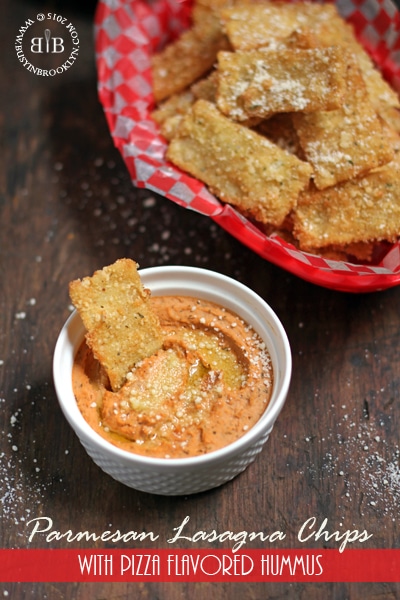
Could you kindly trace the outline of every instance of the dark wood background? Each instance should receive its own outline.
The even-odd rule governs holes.
[[[328,519],[327,528],[331,531],[366,530],[373,537],[359,548],[399,548],[400,486],[399,465],[400,387],[400,288],[362,295],[338,293],[311,285],[262,260],[208,220],[148,191],[134,189],[122,160],[113,145],[97,95],[93,45],[93,2],[7,1],[2,2],[1,35],[0,361],[0,495],[1,501],[0,548],[68,547],[67,542],[48,543],[38,536],[29,544],[29,520],[42,516],[51,518],[57,531],[151,530],[161,536],[154,548],[168,547],[165,541],[186,516],[190,516],[190,530],[286,532],[285,542],[261,545],[267,549],[338,547],[315,540],[300,545],[296,533],[307,518],[315,516],[318,522]],[[57,335],[69,313],[68,282],[125,256],[135,258],[142,267],[172,264],[202,266],[232,276],[260,293],[277,313],[286,328],[293,352],[293,379],[287,403],[262,454],[240,477],[219,489],[190,497],[168,498],[140,493],[114,482],[93,464],[63,417],[57,403],[52,380],[52,356]],[[122,584],[0,583],[0,594],[18,600],[23,598],[95,600],[161,599],[292,599],[384,600],[400,598],[400,583],[367,583],[287,584],[283,583],[175,584],[170,583]],[[45,79],[27,72],[17,60],[14,44],[19,27],[34,14],[53,10],[71,19],[80,35],[80,55],[75,65],[61,76]],[[231,546],[186,543],[189,548]],[[107,545],[83,544],[79,547],[104,549]]]

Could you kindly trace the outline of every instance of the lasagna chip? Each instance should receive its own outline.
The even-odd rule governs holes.
[[[283,150],[258,133],[231,121],[221,113],[213,104],[203,100],[198,100],[184,119],[176,135],[171,141],[167,151],[167,158],[172,162],[206,184],[212,192],[222,200],[238,207],[262,222],[280,225],[288,213],[296,203],[299,192],[308,185],[312,170],[309,164],[303,162],[293,155]]]
[[[352,55],[348,54],[348,69],[346,97],[342,108],[331,111],[318,111],[311,113],[294,113],[292,117],[297,134],[306,159],[311,163],[314,169],[314,183],[318,189],[323,189],[341,182],[363,174],[372,169],[388,163],[393,157],[392,146],[380,119],[371,103],[361,72],[356,61]]]
[[[161,328],[158,319],[151,309],[148,301],[150,292],[142,286],[135,261],[127,259],[120,259],[113,264],[95,272],[92,277],[87,277],[71,282],[69,288],[71,300],[78,311],[87,330],[86,341],[96,358],[106,371],[113,391],[117,391],[123,384],[127,375],[134,365],[157,351],[162,345]]]
[[[277,50],[265,50],[245,52],[218,52],[218,84],[217,105],[223,113],[235,120],[242,121],[252,117],[267,118],[275,114],[285,112],[310,112],[318,110],[332,110],[341,107],[346,89],[346,65],[343,59],[343,50],[335,47],[303,49],[290,48]]]
[[[299,240],[300,248],[314,250],[334,246],[344,246],[361,242],[368,242],[385,240],[394,242],[398,237],[400,229],[400,138],[396,135],[395,157],[392,162],[361,177],[341,183],[325,190],[318,190],[312,187],[300,195],[298,203],[292,215],[295,237]]]

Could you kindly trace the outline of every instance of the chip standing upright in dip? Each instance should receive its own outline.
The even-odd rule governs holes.
[[[73,370],[73,389],[80,410],[85,419],[97,433],[118,447],[139,454],[160,458],[183,458],[207,453],[225,446],[242,436],[257,422],[267,407],[272,392],[273,372],[268,349],[253,328],[232,312],[214,303],[188,296],[158,296],[145,299],[147,308],[159,322],[162,342],[160,348],[139,360],[127,371],[124,383],[116,390],[111,387],[107,373],[100,361],[96,359],[90,346],[90,335],[82,344],[75,358]],[[105,269],[120,268],[121,260],[114,265]]]

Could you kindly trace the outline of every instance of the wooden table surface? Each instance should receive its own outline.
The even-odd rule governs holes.
[[[399,513],[400,498],[399,441],[400,413],[400,287],[374,293],[355,295],[335,292],[309,284],[258,257],[209,220],[148,191],[134,188],[121,158],[114,148],[97,95],[93,47],[93,3],[19,1],[4,1],[1,23],[1,127],[2,131],[0,223],[0,306],[1,548],[113,548],[113,544],[46,542],[42,534],[29,542],[33,518],[48,517],[57,531],[154,531],[160,536],[151,548],[166,548],[174,529],[189,515],[188,536],[200,530],[286,532],[285,541],[248,543],[245,549],[337,548],[339,543],[312,539],[301,544],[296,536],[303,523],[313,516],[331,532],[367,531],[371,538],[350,548],[400,548]],[[174,264],[211,268],[245,283],[261,295],[277,313],[287,331],[293,354],[293,377],[286,405],[264,450],[244,473],[219,489],[193,496],[165,497],[141,493],[115,482],[94,465],[60,412],[52,381],[52,356],[57,336],[71,309],[68,294],[68,281],[89,274],[121,257],[133,257],[143,267]],[[92,583],[2,583],[0,597],[93,600],[204,598],[227,599],[399,599],[400,584],[392,583]],[[58,77],[41,77],[28,72],[17,60],[14,45],[17,29],[38,12],[54,11],[71,19],[80,35],[80,55],[74,66]],[[175,548],[230,548],[232,544],[179,542]],[[132,542],[124,547],[141,549],[144,543]]]

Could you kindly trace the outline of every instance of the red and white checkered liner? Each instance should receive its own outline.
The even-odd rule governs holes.
[[[300,251],[277,236],[267,236],[229,205],[225,205],[212,195],[202,183],[176,168],[165,160],[166,143],[150,116],[154,106],[152,91],[150,58],[153,52],[175,37],[190,24],[191,2],[186,0],[99,0],[95,18],[96,50],[99,94],[113,139],[127,166],[134,185],[154,191],[183,206],[208,216],[248,247],[269,261],[310,282],[339,291],[363,292],[387,289],[400,283],[400,242],[393,244],[379,264],[372,266],[329,260]],[[355,26],[356,32],[389,81],[400,91],[400,14],[390,0],[339,0],[337,4],[342,15]]]

